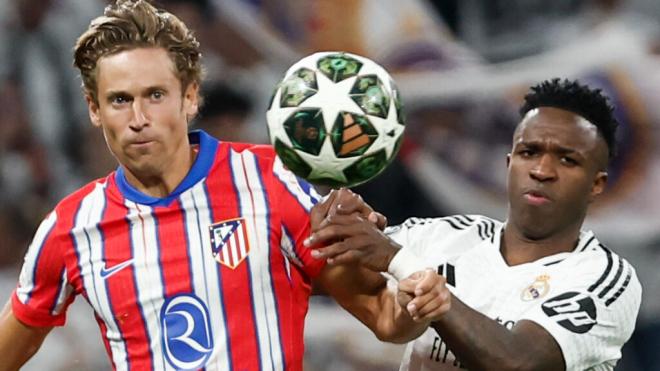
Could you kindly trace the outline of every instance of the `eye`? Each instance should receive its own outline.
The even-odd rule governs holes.
[[[523,149],[522,149],[517,152],[521,157],[525,158],[533,156],[536,153],[532,150],[527,148]]]
[[[111,103],[115,105],[122,105],[127,103],[131,100],[129,98],[123,95],[118,95],[111,98]]]
[[[561,158],[561,162],[566,165],[571,166],[575,166],[579,164],[578,161],[571,157],[565,156]]]
[[[160,100],[165,96],[164,92],[160,91],[155,91],[151,93],[151,95],[152,99],[156,100]]]

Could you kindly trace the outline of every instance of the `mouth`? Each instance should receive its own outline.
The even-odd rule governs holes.
[[[535,190],[529,190],[531,191],[526,191],[523,195],[524,198],[529,204],[538,206],[546,204],[551,202],[550,197],[545,193],[541,191]]]
[[[148,145],[154,142],[153,140],[143,139],[139,139],[141,140],[134,140],[129,142],[129,145],[132,146],[137,146],[139,147]]]

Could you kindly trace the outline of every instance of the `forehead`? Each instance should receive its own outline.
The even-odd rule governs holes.
[[[541,107],[528,112],[516,129],[513,140],[514,145],[525,143],[541,143],[560,147],[582,152],[588,152],[597,150],[599,146],[605,145],[603,138],[599,134],[597,127],[587,120],[579,115],[569,111],[551,107]]]
[[[137,48],[126,50],[100,58],[97,64],[97,79],[99,92],[110,90],[113,91],[129,91],[137,89],[163,85],[177,84],[178,80],[176,76],[174,64],[166,51],[162,48]]]

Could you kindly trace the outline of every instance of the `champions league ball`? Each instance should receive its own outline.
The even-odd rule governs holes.
[[[314,184],[336,187],[358,185],[375,177],[390,163],[398,151],[404,129],[404,120],[399,93],[390,75],[376,63],[366,58],[344,52],[319,52],[304,58],[293,65],[276,88],[267,112],[267,121],[270,139],[278,155],[286,167],[298,176]]]

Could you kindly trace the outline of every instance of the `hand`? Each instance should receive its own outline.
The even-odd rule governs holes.
[[[414,321],[419,322],[432,322],[438,320],[451,309],[451,294],[447,287],[445,278],[428,268],[427,270],[413,273],[410,277],[400,281],[398,285],[397,300],[400,306],[410,314]]]
[[[384,230],[387,225],[387,220],[385,216],[375,211],[363,200],[361,196],[345,188],[341,188],[338,190],[332,190],[326,199],[318,203],[312,208],[310,217],[311,223],[311,229],[313,233],[328,224],[327,217],[338,214],[349,215],[355,213],[361,216],[376,225],[380,230]]]
[[[321,259],[327,259],[328,264],[334,265],[352,263],[358,263],[373,271],[387,271],[390,262],[401,247],[380,231],[374,223],[355,213],[348,215],[339,212],[334,215],[330,215],[320,224],[319,228],[304,242],[307,247],[318,246],[323,246],[315,248],[311,253],[314,258]]]

